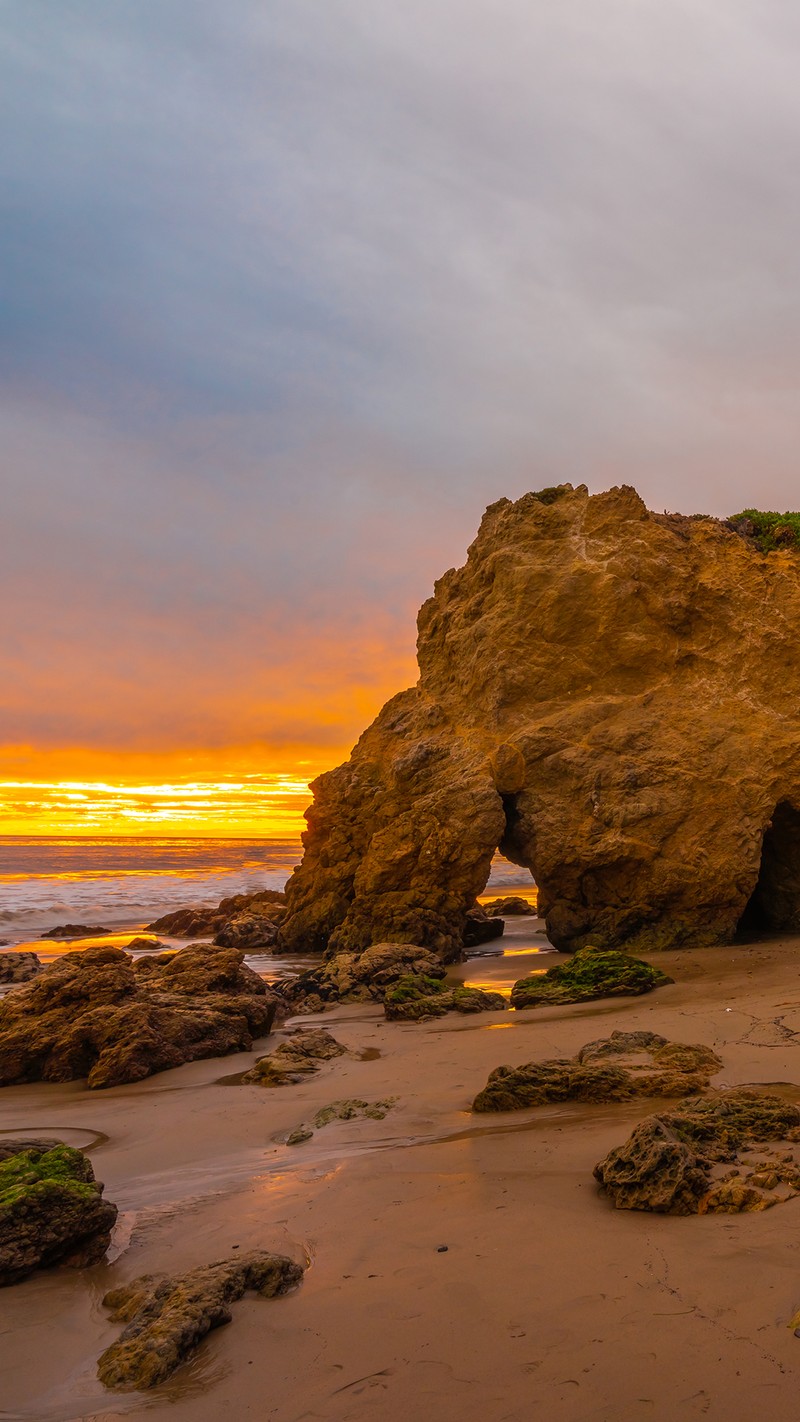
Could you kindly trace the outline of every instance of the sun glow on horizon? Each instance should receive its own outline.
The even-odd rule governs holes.
[[[304,827],[303,813],[310,802],[309,780],[326,766],[314,766],[312,776],[296,767],[289,771],[239,773],[213,778],[174,775],[167,779],[130,779],[126,777],[43,779],[27,777],[0,779],[0,835],[76,836],[170,834],[188,836],[240,837],[277,836],[297,837]]]

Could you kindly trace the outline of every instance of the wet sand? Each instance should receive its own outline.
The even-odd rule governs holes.
[[[606,1107],[550,1107],[504,1115],[472,1116],[468,1104],[497,1064],[572,1053],[583,1043],[616,1029],[646,1028],[715,1047],[725,1063],[716,1083],[800,1082],[800,938],[654,957],[678,981],[648,997],[408,1025],[388,1024],[375,1007],[349,1006],[302,1023],[327,1026],[353,1051],[301,1085],[274,1090],[227,1082],[265,1050],[186,1066],[138,1085],[91,1093],[80,1085],[11,1087],[2,1092],[2,1130],[49,1134],[89,1147],[97,1175],[122,1211],[109,1262],[84,1272],[50,1271],[0,1293],[3,1377],[0,1418],[55,1422],[69,1419],[215,1422],[223,1417],[291,1422],[479,1418],[484,1422],[635,1422],[702,1417],[714,1422],[795,1419],[800,1381],[800,1342],[786,1325],[800,1304],[800,1199],[759,1214],[679,1219],[616,1211],[597,1193],[591,1168],[653,1105],[642,1101]],[[170,1383],[145,1395],[107,1394],[93,1378],[97,1356],[117,1334],[100,1305],[103,1292],[142,1273],[178,1271],[228,1255],[235,1248],[277,1248],[311,1264],[300,1290],[281,1301],[244,1300]],[[295,1148],[283,1143],[288,1132],[332,1099],[398,1097],[386,1119],[334,1123]],[[513,925],[513,956],[473,960],[460,970],[466,980],[508,984],[529,967],[557,962],[524,956],[537,924]]]

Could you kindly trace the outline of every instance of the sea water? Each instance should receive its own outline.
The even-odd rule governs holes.
[[[223,897],[265,888],[282,889],[303,852],[299,838],[142,838],[18,837],[0,836],[0,938],[13,944],[32,939],[49,928],[68,922],[116,928],[140,927],[167,912],[186,906],[215,906]],[[493,864],[486,893],[502,893],[533,882],[528,874],[497,856]]]

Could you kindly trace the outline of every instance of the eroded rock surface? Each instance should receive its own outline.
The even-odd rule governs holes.
[[[215,942],[222,946],[239,948],[252,951],[270,947],[275,943],[278,923],[285,914],[285,893],[269,889],[226,897],[214,908],[191,907],[177,910],[162,916],[148,926],[148,931],[162,932],[174,937],[204,938],[213,936]]]
[[[241,1082],[273,1087],[294,1084],[318,1072],[322,1063],[346,1054],[347,1049],[334,1038],[331,1033],[323,1029],[311,1030],[299,1029],[291,1033],[269,1054],[259,1059],[252,1069],[241,1076]]]
[[[682,1096],[686,1093],[703,1090],[723,1063],[711,1049],[703,1045],[672,1042],[657,1034],[645,1031],[625,1032],[616,1031],[608,1038],[588,1043],[572,1058],[535,1061],[515,1067],[501,1066],[492,1071],[485,1087],[474,1100],[472,1109],[477,1112],[508,1111],[533,1107],[547,1103],[568,1101],[601,1102],[621,1101],[640,1096]]]
[[[106,1252],[117,1215],[117,1207],[102,1198],[103,1184],[96,1182],[90,1162],[81,1152],[66,1146],[28,1143],[27,1148],[0,1159],[0,1286],[20,1281],[37,1269],[58,1264],[84,1268],[100,1261]]]
[[[612,1150],[595,1168],[594,1175],[616,1207],[681,1215],[696,1213],[732,1213],[764,1209],[800,1194],[800,1107],[767,1092],[741,1088],[682,1101],[671,1111],[649,1117],[638,1124],[625,1144]]]
[[[0,953],[0,984],[11,984],[27,982],[37,976],[42,970],[42,966],[37,956],[33,951],[26,950],[18,952],[13,951]]]
[[[39,1080],[62,1082],[85,1077],[90,1087],[105,1087],[139,1080],[154,1073],[193,1060],[251,1049],[254,1039],[268,1034],[280,1000],[244,963],[242,951],[199,944],[180,953],[161,954],[134,961],[124,950],[109,946],[68,953],[45,969],[32,983],[6,996],[0,1003],[0,1086]]]
[[[362,955],[353,952],[336,954],[320,965],[302,974],[298,978],[280,982],[279,989],[294,1012],[321,1011],[327,1004],[340,1001],[383,1001],[389,989],[409,977],[423,977],[431,981],[445,977],[445,970],[438,957],[414,943],[374,943]]]
[[[232,1321],[230,1305],[251,1290],[263,1298],[274,1298],[297,1286],[303,1277],[303,1268],[287,1257],[256,1250],[239,1258],[215,1262],[180,1276],[159,1278],[144,1276],[105,1295],[103,1302],[115,1320],[126,1324],[118,1340],[103,1352],[98,1362],[98,1377],[107,1388],[120,1391],[148,1389],[169,1377],[211,1330]]]
[[[590,945],[578,951],[566,964],[557,964],[543,973],[531,975],[515,982],[510,999],[513,1008],[521,1009],[542,1005],[567,1004],[614,996],[639,996],[673,981],[661,970],[618,950],[600,950]]]
[[[463,568],[446,572],[418,616],[419,685],[389,700],[344,765],[315,780],[302,863],[287,886],[288,913],[279,934],[285,948],[359,953],[376,940],[416,941],[448,960],[460,953],[467,912],[486,884],[495,848],[533,873],[551,942],[570,951],[589,943],[641,950],[728,941],[758,886],[754,909],[776,928],[800,928],[800,739],[796,711],[800,690],[800,561],[794,547],[765,552],[717,519],[650,513],[631,487],[590,497],[586,488],[566,485],[490,506]]]
[[[521,916],[535,916],[537,911],[528,901],[518,896],[511,895],[487,902],[482,905],[485,912],[491,916],[498,915],[502,917]]]
[[[489,1011],[505,1010],[509,1005],[502,994],[466,986],[448,988],[439,980],[422,976],[409,976],[401,979],[385,993],[384,1012],[389,1021],[419,1021],[443,1016],[452,1011],[467,1014]]]

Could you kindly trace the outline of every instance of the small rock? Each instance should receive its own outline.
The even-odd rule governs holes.
[[[112,931],[104,926],[76,924],[63,924],[55,927],[41,934],[42,939],[68,939],[103,936],[108,934]]]
[[[300,1144],[312,1138],[314,1132],[309,1128],[305,1126],[299,1126],[292,1131],[287,1138],[286,1144],[292,1146]]]

